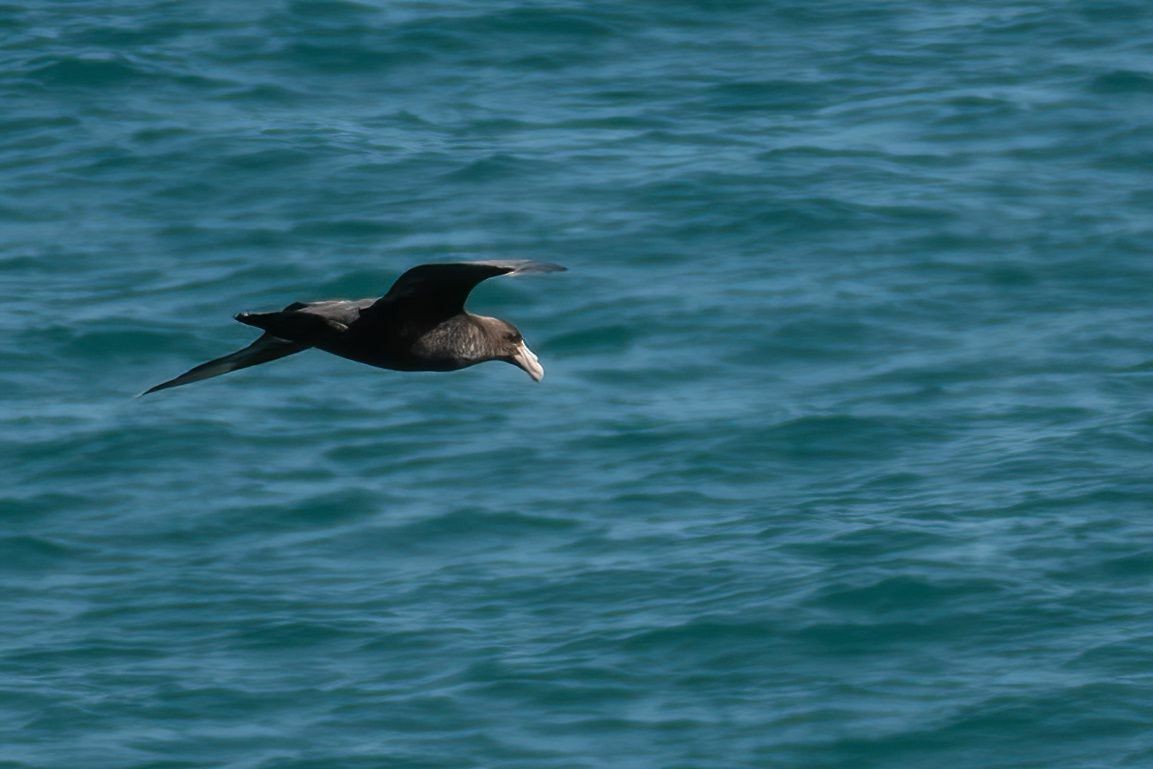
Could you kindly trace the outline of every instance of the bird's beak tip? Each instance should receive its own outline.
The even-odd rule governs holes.
[[[545,371],[536,355],[526,345],[522,340],[518,346],[512,357],[511,362],[526,372],[534,381],[539,382],[543,379]]]

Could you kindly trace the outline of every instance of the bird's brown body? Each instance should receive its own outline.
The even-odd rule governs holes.
[[[266,332],[249,347],[201,365],[176,378],[149,389],[146,393],[198,381],[314,348],[369,365],[400,371],[452,371],[490,360],[502,360],[518,366],[539,382],[544,371],[515,326],[500,319],[476,315],[464,310],[464,302],[472,288],[486,278],[501,275],[564,270],[557,265],[528,261],[490,261],[420,265],[404,273],[385,296],[375,299],[296,302],[277,312],[237,314],[236,320]]]

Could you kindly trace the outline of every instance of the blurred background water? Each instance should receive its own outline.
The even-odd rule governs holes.
[[[1142,2],[657,2],[38,0],[0,3],[0,522],[0,767],[187,769],[913,767],[1153,767],[1153,523],[1151,519],[1153,8]],[[517,323],[549,371],[541,386],[502,363],[445,375],[384,372],[314,352],[136,401],[134,393],[253,338],[231,315],[299,300],[380,295],[408,265],[462,258],[539,258],[569,265],[568,274],[483,284],[470,306]]]

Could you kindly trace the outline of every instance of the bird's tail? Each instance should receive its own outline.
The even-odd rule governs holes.
[[[249,346],[225,356],[200,364],[179,376],[150,388],[139,395],[144,395],[154,392],[214,377],[240,369],[272,361],[308,349],[309,345],[284,340],[266,333]]]

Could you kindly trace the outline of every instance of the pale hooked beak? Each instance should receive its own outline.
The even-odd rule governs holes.
[[[544,369],[536,355],[532,352],[522,340],[518,345],[510,361],[526,372],[537,382],[541,381],[544,375]]]

